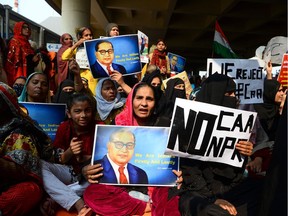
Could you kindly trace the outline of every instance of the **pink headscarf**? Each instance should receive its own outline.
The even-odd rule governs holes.
[[[139,83],[137,83],[130,92],[127,97],[125,107],[123,111],[116,116],[115,120],[115,124],[118,125],[134,126],[138,126],[137,120],[136,120],[134,116],[133,105],[133,95],[135,88]]]

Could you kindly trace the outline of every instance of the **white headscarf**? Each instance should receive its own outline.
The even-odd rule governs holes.
[[[96,90],[96,94],[97,110],[101,119],[101,120],[105,121],[108,116],[113,109],[116,109],[121,107],[125,104],[126,100],[126,98],[121,98],[121,96],[118,90],[115,99],[112,101],[108,101],[104,99],[101,93],[102,86],[105,80],[109,79],[111,78],[102,78],[104,79],[100,79],[97,85]],[[114,81],[112,81],[116,89],[117,89],[117,87]]]

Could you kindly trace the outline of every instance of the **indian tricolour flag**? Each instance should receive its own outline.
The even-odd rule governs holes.
[[[213,49],[215,53],[225,58],[238,58],[236,54],[235,54],[231,48],[227,39],[219,25],[217,21],[216,20],[215,29],[214,40],[213,45]]]

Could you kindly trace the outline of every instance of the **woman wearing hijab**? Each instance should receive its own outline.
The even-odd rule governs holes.
[[[269,140],[275,140],[275,135],[278,123],[278,120],[280,116],[279,108],[284,96],[284,90],[280,83],[276,80],[268,80],[268,79],[264,81],[263,103],[261,104],[255,104],[254,107],[256,111],[258,114],[260,122],[263,128],[269,137]]]
[[[172,118],[173,111],[176,98],[181,98],[186,99],[186,94],[184,81],[182,79],[178,78],[169,79],[164,93],[165,99],[165,108],[164,112],[162,116],[163,116],[170,119]]]
[[[31,102],[46,103],[50,103],[51,101],[49,86],[48,79],[47,77],[44,73],[40,72],[34,72],[28,77],[24,86],[21,94],[18,98],[19,103],[20,102]]]
[[[126,98],[121,98],[120,93],[117,92],[117,88],[115,82],[108,78],[102,78],[104,79],[100,79],[97,85],[96,90],[96,98],[97,106],[96,121],[97,121],[99,125],[100,123],[105,124],[111,124],[111,122],[115,119],[116,115],[122,111],[125,104]]]
[[[234,167],[226,164],[188,159],[183,159],[181,162],[181,168],[183,172],[183,183],[181,187],[179,207],[182,215],[213,215],[217,216],[222,215],[246,215],[248,211],[253,211],[257,200],[258,188],[249,181],[244,184],[243,179],[243,175],[246,164],[241,168]],[[196,101],[232,108],[237,108],[237,99],[235,96],[236,84],[230,77],[216,73],[207,78],[196,97]],[[236,144],[236,149],[244,156],[250,156],[254,145],[249,141],[241,141]]]
[[[68,78],[69,78],[69,72],[68,61],[66,60],[62,60],[62,55],[64,52],[66,50],[73,45],[73,39],[71,35],[67,33],[65,33],[61,36],[60,41],[60,42],[62,45],[58,51],[57,54],[57,60],[58,74],[58,78],[57,76],[58,82],[57,80],[58,86],[59,86],[62,81]]]
[[[268,167],[270,163],[272,151],[274,144],[279,121],[280,117],[280,105],[284,98],[285,92],[282,86],[277,80],[268,79],[264,81],[263,104],[254,104],[254,108],[256,111],[261,125],[259,130],[257,130],[257,136],[261,136],[262,139],[257,138],[257,141],[263,141],[255,144],[259,144],[255,146],[255,151],[251,157],[252,160],[248,163],[249,169],[249,174],[259,178],[259,173],[267,171]]]
[[[7,58],[5,66],[5,70],[7,74],[8,82],[9,85],[12,86],[17,77],[22,76],[27,77],[34,72],[34,68],[38,63],[40,59],[39,55],[35,53],[28,40],[31,35],[31,30],[27,22],[22,21],[16,23],[14,27],[14,34],[13,38],[9,41],[8,46],[8,51]]]
[[[147,194],[149,189],[146,187],[126,187],[97,184],[90,184],[83,195],[85,202],[95,213],[102,215],[143,215],[143,214],[151,211],[151,203],[132,197],[127,193],[131,190],[135,190]],[[124,110],[115,117],[115,125],[132,126],[153,126],[156,119],[154,115],[155,101],[154,90],[149,84],[142,82],[135,85],[131,92],[128,95]],[[99,179],[99,171],[95,172],[91,169],[86,172],[87,179],[91,183],[96,183],[95,180]],[[175,199],[171,203],[166,200],[165,204],[173,204],[170,213],[176,216],[178,215],[177,203],[175,206]]]
[[[56,93],[53,98],[53,103],[62,103],[66,104],[68,102],[69,98],[75,91],[74,87],[74,83],[73,81],[69,79],[65,79],[65,80],[61,82],[56,92]]]
[[[144,82],[151,85],[154,89],[155,95],[155,99],[157,103],[154,110],[156,115],[161,115],[165,108],[165,99],[162,88],[162,80],[160,71],[158,67],[154,65],[149,65],[147,68],[147,70],[142,80],[142,82]]]
[[[106,27],[106,36],[109,37],[119,36],[119,28],[117,24],[115,23],[108,23]]]
[[[40,127],[36,126],[32,120],[28,116],[23,113],[18,104],[15,92],[7,85],[3,83],[0,83],[0,110],[1,114],[0,129],[0,197],[0,210],[3,215],[15,216],[22,215],[30,215],[32,209],[38,205],[42,197],[42,183],[40,165],[40,159],[49,160],[52,155],[51,141],[44,131]]]

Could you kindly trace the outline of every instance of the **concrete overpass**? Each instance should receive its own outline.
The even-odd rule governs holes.
[[[133,34],[140,30],[149,36],[150,45],[159,38],[164,38],[168,46],[168,51],[178,54],[187,58],[187,70],[197,70],[206,68],[206,59],[212,55],[212,45],[214,36],[215,22],[217,20],[229,41],[232,48],[235,53],[242,58],[249,58],[255,56],[255,51],[259,46],[264,45],[274,36],[287,36],[287,0],[147,0],[143,1],[137,0],[46,0],[46,2],[62,15],[62,20],[63,32],[67,32],[74,33],[75,28],[82,26],[91,26],[94,31],[94,36],[98,37],[105,34],[104,31],[106,24],[113,21],[119,25],[121,34]]]

